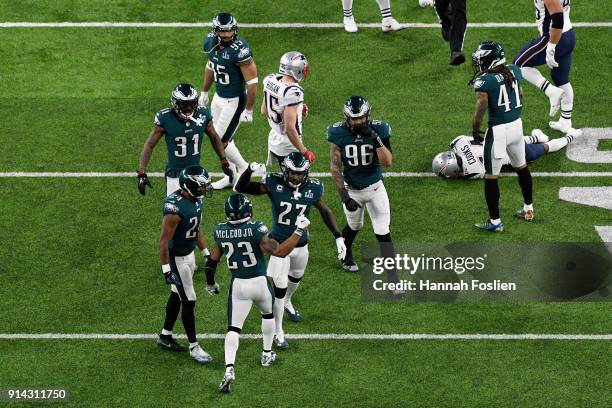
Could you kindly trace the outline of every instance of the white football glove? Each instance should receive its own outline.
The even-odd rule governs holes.
[[[344,260],[346,256],[347,249],[343,237],[340,237],[336,238],[336,243],[338,255],[338,259],[340,260]]]
[[[252,172],[257,174],[258,175],[263,173],[264,175],[266,172],[266,168],[265,164],[255,162],[251,162],[253,163],[250,163],[249,168]]]
[[[556,62],[555,57],[556,44],[555,44],[548,42],[546,50],[546,62],[549,68],[551,69],[555,68],[559,66],[560,65]]]
[[[200,96],[198,100],[199,105],[202,106],[207,106],[209,102],[209,97],[208,92],[202,90]]]
[[[213,285],[206,285],[206,291],[209,293],[207,294],[214,295],[219,294],[219,284],[215,282],[215,284]]]
[[[301,215],[297,217],[296,222],[296,227],[303,230],[307,228],[309,226],[310,222],[310,221],[306,216],[302,215]]]
[[[251,123],[253,120],[253,111],[251,110],[247,110],[245,109],[242,113],[240,118],[240,122],[244,122]]]

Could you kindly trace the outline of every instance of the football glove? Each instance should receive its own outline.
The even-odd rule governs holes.
[[[303,153],[303,154],[306,158],[308,160],[313,164],[316,158],[316,157],[313,151],[308,150]]]
[[[230,168],[230,164],[228,160],[225,157],[221,159],[221,164],[222,172],[226,175],[231,178],[233,177],[233,174]]]
[[[166,284],[174,284],[174,280],[172,276],[170,264],[165,264],[163,265],[162,266],[162,271],[165,281]]]
[[[473,140],[479,143],[482,143],[484,140],[483,136],[484,132],[480,130],[473,130],[472,134]]]
[[[307,216],[301,215],[297,217],[296,222],[296,228],[295,233],[302,237],[303,234],[305,229],[309,226],[310,222],[310,220],[306,217]]]
[[[555,44],[548,42],[546,49],[546,62],[549,68],[551,69],[555,68],[559,66],[560,65],[556,62],[555,57],[556,44]]]
[[[344,204],[344,205],[349,212],[353,212],[360,208],[362,206],[357,202],[351,198],[346,189],[342,189],[340,192],[341,198]]]
[[[145,195],[146,190],[146,186],[148,186],[152,189],[152,186],[150,182],[146,173],[140,173],[137,175],[138,181],[138,188],[139,192],[143,195]]]
[[[240,122],[244,122],[249,123],[253,122],[253,111],[251,110],[247,110],[245,109],[242,113],[240,118]]]
[[[266,174],[266,168],[265,164],[255,162],[251,162],[249,166],[250,171],[256,175],[260,175],[262,176]]]
[[[199,106],[207,106],[209,102],[209,96],[207,91],[202,90],[199,98],[198,101]]]
[[[215,295],[219,294],[219,288],[220,290],[219,284],[215,282],[213,285],[206,285],[206,290],[209,295]]]
[[[340,237],[336,238],[336,243],[338,255],[338,259],[340,260],[344,260],[346,256],[347,249],[343,237]]]

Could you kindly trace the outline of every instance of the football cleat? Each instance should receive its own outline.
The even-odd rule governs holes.
[[[550,92],[549,99],[550,103],[550,107],[549,116],[555,116],[558,111],[559,111],[561,103],[562,96],[564,95],[564,90],[560,88],[549,85]]]
[[[224,176],[224,177],[211,184],[211,187],[215,190],[221,190],[232,187],[232,183],[229,176]]]
[[[498,224],[492,224],[490,220],[486,220],[486,221],[480,223],[474,224],[475,227],[479,229],[485,230],[491,232],[502,232],[504,228],[504,225],[502,221]]]
[[[453,51],[450,58],[449,65],[460,65],[464,63],[465,61],[465,56],[463,52],[459,51]]]
[[[357,272],[359,269],[358,265],[354,262],[352,258],[351,258],[346,257],[342,262],[342,266],[344,270],[351,272]]]
[[[298,310],[294,308],[291,302],[285,302],[285,310],[288,316],[289,320],[295,323],[300,322],[301,322],[301,318],[300,314]]]
[[[358,28],[354,19],[354,17],[350,16],[352,17],[344,17],[343,21],[344,27],[346,32],[353,33],[358,31]]]
[[[584,132],[580,129],[570,128],[572,129],[569,129],[566,135],[566,137],[571,137],[570,144],[573,140],[573,138],[580,137],[581,137],[583,133]]]
[[[533,129],[531,133],[531,137],[532,136],[536,139],[537,143],[545,143],[549,141],[549,137],[545,134],[543,132],[541,129]]]
[[[276,347],[280,349],[285,350],[289,348],[289,345],[287,341],[284,337],[284,333],[278,333],[274,335],[273,342]]]
[[[220,384],[219,387],[220,392],[225,393],[230,393],[231,391],[232,382],[233,383],[235,379],[235,375],[234,368],[232,367],[228,367]]]
[[[381,27],[383,32],[387,32],[396,31],[402,30],[404,27],[392,17],[386,17],[382,19]]]
[[[532,221],[535,215],[533,210],[530,210],[526,211],[523,209],[520,210],[516,212],[516,217],[520,219],[523,219],[527,221]]]
[[[434,4],[434,0],[419,0],[419,6],[423,8],[433,6]]]
[[[560,118],[559,121],[550,121],[549,123],[549,127],[554,130],[560,131],[562,133],[567,134],[572,128],[572,124],[571,119],[568,119]]]
[[[212,361],[212,356],[203,350],[200,345],[196,345],[190,348],[190,354],[193,359],[199,363],[204,364],[209,362]]]
[[[263,367],[267,367],[271,365],[276,359],[277,355],[274,351],[272,351],[269,353],[262,352],[261,360],[261,364]]]
[[[160,334],[157,338],[156,342],[158,346],[162,348],[167,350],[174,351],[183,352],[188,350],[188,347],[184,346],[179,343],[170,335],[166,335]]]

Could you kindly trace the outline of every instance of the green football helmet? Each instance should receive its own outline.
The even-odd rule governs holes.
[[[292,188],[298,188],[307,182],[309,170],[312,163],[300,152],[293,152],[286,156],[281,165],[284,180],[287,185]]]
[[[240,224],[245,222],[251,219],[253,210],[252,203],[245,195],[236,193],[232,195],[226,200],[224,208],[227,219],[230,224]]]
[[[182,170],[179,175],[179,185],[181,189],[197,199],[200,199],[204,197],[211,197],[212,195],[211,178],[205,169],[198,165],[191,165]]]
[[[214,16],[212,23],[213,30],[217,38],[217,42],[224,46],[228,46],[232,44],[236,38],[238,29],[237,21],[233,15],[227,12],[221,12]],[[230,37],[222,37],[218,34],[222,32],[233,32],[233,35]]]
[[[504,64],[506,62],[504,49],[500,44],[494,41],[482,41],[472,55],[472,63],[475,74],[483,71],[491,69]]]
[[[197,90],[190,84],[186,83],[179,83],[174,89],[171,95],[171,101],[173,108],[179,117],[185,120],[189,120],[199,107],[198,102],[199,95]]]

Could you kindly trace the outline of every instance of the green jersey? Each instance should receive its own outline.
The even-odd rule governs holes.
[[[360,134],[355,133],[349,129],[345,122],[339,122],[327,128],[327,140],[340,148],[343,167],[342,173],[345,181],[349,187],[356,189],[363,189],[383,179],[382,169],[376,153],[375,139],[370,137],[364,137]],[[391,129],[389,123],[374,120],[370,123],[372,128],[378,134],[385,145],[390,148]]]
[[[208,55],[207,67],[213,71],[217,95],[224,98],[231,98],[238,97],[244,94],[245,90],[245,80],[239,65],[248,61],[253,58],[251,48],[245,40],[237,37],[232,44],[224,48],[217,46],[217,37],[211,32],[203,41],[203,52]]]
[[[168,177],[176,178],[182,169],[191,165],[195,165],[200,163],[200,154],[202,142],[208,124],[213,117],[208,107],[201,107],[193,114],[193,119],[185,121],[181,120],[173,109],[162,109],[156,113],[154,122],[156,126],[162,127],[164,131],[167,148],[167,161],[165,172]]]
[[[266,275],[266,266],[264,254],[260,247],[260,242],[268,233],[267,227],[260,221],[248,221],[241,224],[220,223],[213,229],[213,236],[216,243],[222,250],[226,257],[227,264],[228,268],[231,273],[233,278],[247,279]]]
[[[311,205],[318,201],[322,197],[324,190],[323,184],[317,179],[311,178],[298,189],[291,188],[285,184],[282,174],[274,173],[268,173],[263,181],[268,189],[272,205],[272,212],[273,224],[271,237],[281,243],[291,236],[295,230],[296,219],[300,215],[309,216]],[[302,246],[306,244],[308,240],[308,234],[306,231],[302,236],[296,246]]]
[[[185,256],[189,254],[195,249],[201,218],[202,203],[201,200],[192,201],[182,196],[180,190],[175,191],[164,199],[163,208],[163,216],[170,214],[181,216],[181,220],[172,238],[169,242],[169,248],[174,255]]]
[[[486,72],[479,75],[474,82],[474,88],[476,92],[485,92],[488,96],[488,126],[490,127],[501,124],[510,123],[520,118],[522,107],[522,103],[520,93],[520,85],[522,81],[522,75],[519,67],[513,64],[509,64],[508,67],[514,76],[514,80],[511,87],[506,86],[502,72],[495,73]]]

